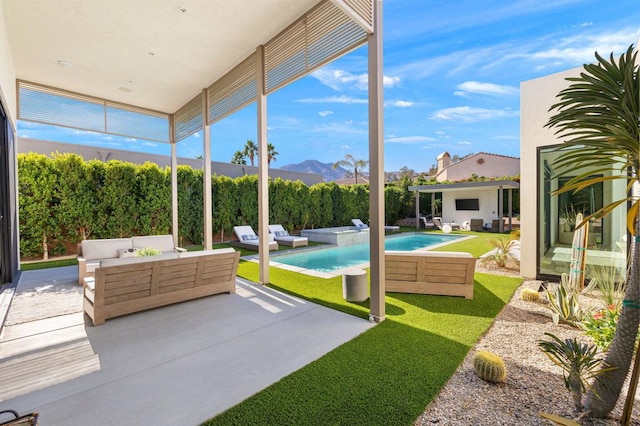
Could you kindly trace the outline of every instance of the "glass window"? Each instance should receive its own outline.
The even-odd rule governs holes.
[[[568,273],[571,258],[573,235],[576,223],[575,218],[578,212],[587,216],[613,201],[626,197],[626,189],[624,180],[616,180],[600,183],[584,189],[576,193],[568,192],[556,195],[550,193],[556,190],[562,188],[572,176],[566,175],[560,178],[556,177],[558,170],[553,170],[553,163],[560,153],[555,147],[539,148],[538,161],[538,259],[538,276],[559,275],[564,272]],[[590,221],[588,228],[586,267],[587,277],[595,274],[595,270],[612,269],[624,274],[626,267],[627,251],[626,222],[626,206],[619,206],[604,218]],[[577,169],[570,174],[577,175],[588,170]],[[603,176],[601,173],[593,176]]]

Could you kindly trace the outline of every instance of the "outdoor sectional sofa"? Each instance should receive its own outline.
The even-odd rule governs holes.
[[[385,251],[385,288],[387,292],[413,293],[437,295],[460,296],[469,299],[473,299],[474,283],[474,277],[476,260],[470,253],[454,252],[408,251]]]
[[[221,293],[235,293],[235,283],[240,254],[232,248],[191,252],[179,252],[176,259],[160,259],[156,256],[133,257],[125,259],[105,259],[95,271],[95,278],[86,280],[83,303],[85,312],[92,320],[94,326],[103,324],[106,319],[180,302]]]
[[[100,266],[102,261],[113,259],[124,259],[134,257],[136,249],[147,248],[154,248],[160,250],[160,257],[155,257],[156,260],[161,259],[176,259],[178,252],[186,252],[186,249],[175,246],[172,235],[156,235],[152,236],[137,236],[130,238],[104,239],[83,240],[79,245],[78,254],[78,283],[83,286],[85,278],[90,278],[94,277],[95,270]]]

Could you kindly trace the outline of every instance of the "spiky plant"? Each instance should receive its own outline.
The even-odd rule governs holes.
[[[570,191],[577,192],[592,185],[622,180],[626,183],[628,196],[614,200],[583,220],[586,224],[591,218],[602,218],[619,206],[625,206],[628,202],[631,206],[627,211],[627,227],[635,237],[631,246],[626,290],[620,317],[614,338],[604,362],[615,368],[598,376],[587,396],[585,409],[593,417],[604,418],[610,413],[619,397],[633,357],[636,333],[640,322],[640,239],[639,200],[631,190],[634,184],[640,184],[640,69],[636,52],[632,44],[616,63],[613,53],[608,60],[596,53],[597,64],[586,64],[579,77],[566,78],[573,83],[558,94],[559,101],[550,108],[554,113],[545,126],[555,128],[558,135],[565,139],[559,157],[554,163],[554,168],[561,171],[559,175],[573,174],[577,170],[584,170],[579,175],[571,178],[557,193]]]
[[[590,388],[589,381],[609,370],[608,368],[601,368],[602,359],[597,356],[598,350],[596,346],[578,342],[575,338],[562,340],[553,334],[549,333],[544,333],[552,339],[551,341],[539,341],[538,346],[552,362],[563,369],[563,375],[565,386],[571,393],[573,398],[575,409],[579,413],[582,409],[582,397],[584,391]]]

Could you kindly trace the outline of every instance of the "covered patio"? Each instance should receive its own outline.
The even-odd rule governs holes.
[[[81,311],[81,296],[75,267],[58,268],[23,272],[12,311],[0,339],[0,406],[23,412],[39,411],[42,424],[89,425],[198,424],[242,401],[372,327],[373,323],[240,279],[235,294],[210,297],[109,320],[104,326],[93,327]],[[65,315],[36,319],[37,311],[43,312],[45,304],[55,304],[49,308],[64,310]]]
[[[408,186],[409,191],[415,191],[416,221],[416,229],[420,228],[420,193],[431,193],[432,217],[436,216],[435,205],[436,193],[442,193],[442,216],[443,222],[456,222],[460,224],[475,218],[482,219],[485,224],[490,224],[494,219],[498,219],[498,232],[504,232],[505,228],[504,220],[500,220],[504,206],[504,189],[508,190],[507,204],[508,212],[508,218],[507,229],[511,230],[513,221],[513,202],[512,191],[520,187],[519,183],[511,180],[499,180],[495,181],[478,181],[441,184]]]
[[[378,322],[384,320],[384,240],[383,147],[382,0],[277,0],[262,2],[246,0],[182,3],[166,0],[151,2],[125,2],[65,0],[56,3],[3,0],[0,17],[6,28],[0,38],[0,98],[7,113],[10,134],[15,135],[17,120],[62,126],[170,144],[172,157],[172,231],[176,241],[178,232],[176,144],[198,131],[203,134],[204,248],[212,248],[211,153],[217,142],[211,138],[211,125],[252,103],[257,104],[258,180],[258,233],[260,240],[260,284],[269,284],[268,216],[267,99],[270,94],[362,45],[368,46],[368,67],[371,257],[371,320]],[[13,265],[19,255],[16,247],[11,254]]]

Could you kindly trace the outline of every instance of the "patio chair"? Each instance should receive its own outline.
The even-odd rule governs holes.
[[[457,223],[453,222],[447,223],[443,223],[441,217],[433,217],[433,222],[436,227],[441,230],[443,229],[443,225],[447,224],[452,227],[450,228],[453,230],[459,230],[461,226]]]
[[[471,219],[469,225],[470,231],[474,231],[481,232],[484,230],[483,227],[484,223],[483,219]]]
[[[308,245],[308,238],[299,236],[295,236],[289,235],[288,231],[285,230],[282,225],[278,224],[273,225],[269,225],[269,230],[270,234],[274,235],[275,241],[280,244],[293,247],[306,246]]]
[[[497,233],[500,232],[500,219],[493,219],[491,226],[490,231],[491,232]],[[503,223],[503,231],[504,229],[504,219],[502,219]]]
[[[258,251],[259,247],[259,237],[255,233],[251,226],[235,226],[233,229],[238,241],[231,242],[231,245],[248,249]],[[269,234],[269,250],[278,250],[278,245],[273,234]]]

